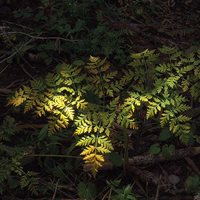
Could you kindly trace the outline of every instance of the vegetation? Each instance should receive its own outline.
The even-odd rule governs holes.
[[[199,31],[195,24],[200,21],[199,12],[195,2],[185,2],[179,5],[174,1],[153,2],[149,1],[80,1],[38,0],[34,4],[30,1],[21,3],[6,1],[2,4],[3,10],[10,9],[11,16],[9,20],[2,14],[1,44],[4,54],[1,58],[0,62],[2,69],[0,73],[2,80],[0,92],[2,96],[1,100],[2,120],[0,132],[0,193],[3,199],[84,199],[89,200],[97,199],[130,200],[171,198],[170,195],[178,195],[181,187],[181,195],[189,194],[192,198],[197,198],[200,192],[199,161],[197,157],[200,153],[200,136],[198,131],[200,127],[200,49],[196,34]],[[169,30],[169,26],[164,25],[159,28],[153,19],[159,17],[159,22],[166,20],[160,13],[168,13],[172,23],[177,19],[176,25],[180,25],[180,30]],[[190,24],[190,30],[182,24],[178,10],[185,10]],[[191,33],[195,34],[191,45],[191,41],[186,42]],[[164,167],[160,161],[167,162],[168,169]],[[139,164],[135,161],[139,158]],[[106,170],[110,172],[107,176]]]

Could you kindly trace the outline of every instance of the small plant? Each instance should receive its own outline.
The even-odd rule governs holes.
[[[129,185],[126,186],[121,188],[120,185],[120,180],[114,180],[116,181],[108,182],[107,182],[111,189],[111,195],[112,193],[111,199],[114,200],[136,200],[136,198],[132,191],[132,188],[133,186],[129,184]],[[113,193],[114,191],[114,195]]]
[[[168,128],[163,128],[161,132],[160,131],[159,140],[161,141],[165,141],[169,140],[172,136],[172,135]]]
[[[15,10],[14,15],[17,21],[31,22],[31,33],[18,27],[13,27],[14,35],[16,37],[16,41],[21,41],[21,37],[28,40],[31,37],[35,38],[36,40],[31,47],[36,53],[36,57],[48,65],[55,63],[55,57],[58,59],[65,59],[71,58],[73,59],[78,56],[93,55],[113,56],[117,59],[123,62],[126,57],[124,52],[126,51],[127,47],[125,40],[126,30],[117,30],[108,25],[105,21],[104,17],[118,18],[120,15],[120,10],[115,4],[109,4],[105,1],[94,0],[84,1],[77,1],[67,0],[65,1],[55,0],[49,1],[39,1],[32,7],[30,6],[23,9]]]
[[[152,144],[149,149],[149,153],[153,155],[156,155],[160,153],[161,149],[160,144],[158,143],[154,143],[156,144]]]
[[[112,135],[117,125],[123,129],[139,129],[146,120],[155,121],[161,128],[168,129],[174,135],[178,137],[182,143],[188,144],[192,138],[198,140],[199,136],[191,130],[191,125],[195,125],[192,120],[191,102],[194,106],[199,104],[200,98],[200,71],[199,64],[200,51],[188,54],[174,48],[164,47],[154,51],[146,50],[140,53],[131,54],[132,61],[127,68],[121,70],[117,69],[106,59],[91,56],[87,63],[82,62],[77,65],[62,64],[58,66],[56,74],[50,73],[43,79],[38,79],[30,82],[30,86],[22,86],[9,101],[9,105],[18,106],[22,106],[25,112],[33,110],[36,116],[47,118],[49,134],[60,131],[69,127],[75,128],[73,134],[81,138],[75,144],[83,149],[81,153],[86,164],[89,165],[94,176],[105,160],[105,156],[113,150],[112,139]],[[162,154],[168,156],[172,155],[175,150],[174,145],[164,145],[162,148]],[[162,132],[160,136],[161,141],[169,138],[169,133]],[[155,153],[160,153],[159,144],[152,149]]]
[[[93,200],[95,199],[97,195],[97,191],[95,186],[94,184],[90,182],[86,184],[85,182],[80,182],[77,187],[79,197],[84,200]]]
[[[188,192],[192,192],[199,193],[200,191],[200,177],[197,175],[193,176],[188,176],[185,182],[185,188]]]
[[[175,146],[171,144],[169,145],[166,144],[161,146],[159,143],[155,143],[157,144],[152,144],[149,149],[149,153],[155,155],[160,154],[164,156],[165,157],[169,157],[175,154]]]
[[[1,195],[4,191],[6,182],[10,187],[14,188],[18,186],[19,186],[19,184],[17,180],[13,175],[14,174],[18,176],[22,176],[24,173],[23,169],[21,165],[22,157],[23,159],[24,153],[23,148],[17,147],[11,147],[9,144],[10,141],[12,141],[12,137],[16,134],[16,123],[13,117],[7,116],[3,121],[2,126],[1,124],[0,139],[0,157],[1,155],[0,162],[0,193]]]

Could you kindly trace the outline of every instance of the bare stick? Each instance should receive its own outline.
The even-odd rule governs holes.
[[[55,200],[58,187],[59,179],[58,180],[56,183],[55,190],[53,195],[52,200]]]
[[[6,61],[15,56],[18,52],[19,51],[22,49],[27,45],[33,41],[33,38],[31,38],[31,39],[21,46],[18,50],[18,51],[14,51],[12,54],[5,58],[0,61],[0,64]]]
[[[43,36],[45,37],[40,36],[36,36],[23,32],[6,32],[6,34],[19,34],[24,35],[31,38],[39,40],[61,40],[71,42],[77,42],[81,40],[77,40],[69,39],[65,38],[56,36],[45,36],[47,37]],[[4,35],[4,33],[1,33],[0,35]]]

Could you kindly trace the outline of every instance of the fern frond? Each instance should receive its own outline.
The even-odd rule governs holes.
[[[132,60],[127,67],[119,68],[115,67],[105,58],[90,56],[89,61],[80,65],[61,64],[56,67],[56,73],[48,73],[44,79],[39,79],[31,81],[29,86],[22,86],[9,100],[8,104],[16,107],[21,105],[25,112],[32,110],[38,117],[45,116],[48,121],[48,132],[51,134],[67,128],[70,126],[74,128],[74,133],[79,139],[76,145],[82,148],[82,155],[85,162],[91,166],[91,170],[94,176],[105,160],[105,155],[113,150],[111,135],[116,124],[126,129],[139,129],[138,124],[150,119],[155,121],[159,120],[161,127],[169,126],[169,130],[175,135],[185,144],[191,138],[191,118],[187,117],[185,113],[192,107],[189,105],[197,105],[200,100],[200,63],[199,59],[200,55],[200,51],[188,54],[171,47],[163,47],[157,50],[146,50],[142,52],[131,54]]]
[[[80,139],[76,145],[79,146],[88,146],[92,144],[95,144],[96,140],[96,138],[94,134],[91,134],[93,135],[83,137]]]
[[[160,107],[159,103],[151,102],[149,102],[149,105],[148,105],[146,117],[147,119],[155,117],[158,113],[160,110],[161,112],[161,105]]]

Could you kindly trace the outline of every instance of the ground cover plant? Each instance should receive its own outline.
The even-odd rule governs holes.
[[[1,17],[0,42],[1,47],[0,66],[1,85],[0,90],[1,113],[0,134],[0,195],[2,199],[119,199],[198,199],[200,190],[199,166],[200,140],[199,130],[200,114],[200,66],[199,29],[198,24],[200,11],[197,3],[192,1],[121,1],[58,1],[39,0],[34,3],[30,1],[23,2],[9,1],[0,2]]]

